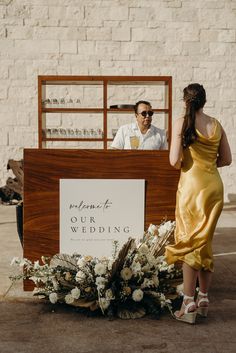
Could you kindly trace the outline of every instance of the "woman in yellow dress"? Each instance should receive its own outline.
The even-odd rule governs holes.
[[[232,159],[230,149],[225,132],[217,120],[205,114],[203,110],[206,100],[206,93],[202,85],[195,83],[187,86],[183,91],[183,99],[185,103],[185,113],[184,117],[177,119],[173,127],[172,139],[170,151],[170,164],[181,171],[176,198],[176,221],[175,244],[166,247],[166,259],[169,264],[181,261],[183,265],[184,296],[182,305],[179,311],[175,312],[175,319],[194,324],[197,313],[206,317],[208,310],[208,291],[210,286],[213,269],[213,259],[211,243],[214,231],[223,206],[223,185],[217,168],[231,164]],[[197,278],[199,282],[199,290],[196,304],[194,298]]]

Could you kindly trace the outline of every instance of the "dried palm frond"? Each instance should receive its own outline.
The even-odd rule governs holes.
[[[50,262],[50,267],[54,268],[58,266],[73,270],[77,270],[77,260],[71,256],[66,254],[57,254],[53,256]]]
[[[128,239],[128,240],[123,246],[119,252],[119,253],[116,260],[114,262],[112,266],[111,275],[111,280],[113,279],[116,273],[122,270],[124,262],[129,251],[131,249],[135,247],[136,247],[135,242],[135,240],[131,238]]]
[[[162,236],[161,237],[157,237],[157,241],[150,247],[150,252],[155,258],[164,254],[166,245],[175,243],[174,242],[174,232],[175,226],[173,225],[171,229],[168,231]]]

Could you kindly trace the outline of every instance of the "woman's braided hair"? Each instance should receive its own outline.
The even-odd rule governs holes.
[[[185,148],[192,144],[197,138],[197,135],[195,127],[195,122],[196,112],[201,108],[203,108],[206,102],[206,94],[205,90],[203,86],[197,83],[193,83],[184,88],[183,93],[183,99],[186,104],[186,111],[184,117],[184,121],[181,134],[182,138],[182,142],[183,148]]]

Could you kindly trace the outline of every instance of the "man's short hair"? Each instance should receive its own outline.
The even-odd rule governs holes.
[[[138,111],[138,107],[140,104],[144,104],[147,105],[151,107],[151,103],[147,101],[141,100],[137,102],[134,106],[134,110],[136,115]]]

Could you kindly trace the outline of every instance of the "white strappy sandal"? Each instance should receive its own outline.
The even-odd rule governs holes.
[[[206,318],[208,313],[208,309],[209,309],[208,305],[203,306],[199,305],[202,303],[206,303],[209,304],[208,293],[204,293],[199,290],[198,292],[198,296],[203,297],[200,299],[197,298],[197,313],[201,316]]]
[[[175,312],[174,315],[174,316],[177,320],[191,324],[194,324],[196,320],[197,311],[196,310],[196,305],[194,301],[194,297],[189,297],[191,296],[184,295],[183,300],[184,312],[185,313],[180,316],[176,316]],[[187,304],[184,303],[185,300],[190,300],[192,301]],[[194,307],[194,311],[189,311],[190,307]]]

